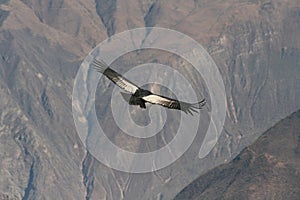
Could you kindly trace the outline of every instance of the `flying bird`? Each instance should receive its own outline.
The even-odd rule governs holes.
[[[92,62],[93,67],[99,72],[106,76],[109,79],[118,86],[124,90],[129,93],[121,93],[124,99],[129,102],[130,105],[138,105],[145,110],[146,106],[146,103],[155,104],[163,106],[169,109],[175,109],[183,111],[184,113],[193,115],[193,111],[197,113],[199,109],[200,109],[206,104],[206,100],[204,99],[199,102],[195,103],[190,103],[179,101],[175,99],[170,98],[155,94],[147,90],[141,88],[125,78],[121,75],[115,71],[110,68],[104,61],[94,59]]]

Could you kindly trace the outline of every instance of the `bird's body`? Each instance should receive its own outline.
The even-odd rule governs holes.
[[[150,92],[150,91],[142,89],[139,88],[134,94],[132,94],[130,99],[129,102],[130,105],[138,105],[142,108],[146,108],[146,102],[143,98],[153,93]]]
[[[143,89],[138,89],[134,94],[126,93],[121,92],[121,94],[126,101],[131,105],[139,105],[140,107],[145,109],[146,107],[146,101],[142,98],[144,97],[151,94],[151,92]]]
[[[113,82],[128,93],[121,92],[121,94],[126,101],[131,105],[138,105],[145,110],[146,106],[146,103],[156,104],[172,109],[182,110],[183,112],[193,114],[192,112],[197,112],[197,110],[202,108],[205,105],[206,101],[204,98],[201,102],[193,103],[188,103],[180,101],[159,95],[153,93],[147,90],[140,88],[110,68],[107,64],[102,61],[98,60],[93,60],[93,63],[92,63],[97,71],[103,74]]]

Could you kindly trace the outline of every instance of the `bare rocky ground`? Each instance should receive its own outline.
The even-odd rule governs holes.
[[[261,0],[167,1],[130,1],[100,0],[94,1],[72,0],[1,0],[0,5],[0,95],[0,197],[6,199],[171,199],[194,179],[217,165],[230,161],[246,146],[254,142],[257,137],[280,120],[300,108],[300,59],[300,6],[298,0],[275,0],[269,1]],[[227,100],[227,116],[224,130],[218,144],[206,159],[201,161],[191,158],[199,149],[198,144],[193,145],[187,153],[170,167],[151,174],[128,174],[110,169],[93,158],[84,148],[76,132],[72,116],[71,97],[74,78],[81,63],[87,54],[101,41],[114,34],[130,29],[145,26],[158,26],[172,29],[185,33],[202,44],[214,59],[223,77],[226,88]],[[153,52],[150,56],[163,60],[166,58]],[[98,110],[99,116],[105,116],[105,110]],[[176,65],[176,61],[165,60],[166,63]],[[116,140],[120,140],[117,132],[113,132]]]
[[[194,181],[176,196],[175,200],[184,199],[285,199],[294,200],[299,199],[300,193],[299,182],[300,184],[300,158],[299,154],[300,146],[300,131],[299,127],[300,121],[300,111],[298,111],[278,123],[258,138],[256,142],[243,150],[234,160],[227,164],[217,167]]]

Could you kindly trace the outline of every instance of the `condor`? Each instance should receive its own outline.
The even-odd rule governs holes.
[[[121,75],[115,71],[110,68],[104,61],[94,59],[92,64],[96,70],[104,75],[114,83],[128,93],[121,93],[124,99],[128,101],[130,105],[138,105],[142,108],[146,109],[146,103],[155,104],[163,106],[169,109],[175,109],[180,110],[186,113],[193,115],[193,112],[197,112],[206,104],[206,100],[204,99],[199,102],[195,103],[190,103],[179,101],[175,99],[170,98],[155,94],[147,90],[141,88],[125,78]]]

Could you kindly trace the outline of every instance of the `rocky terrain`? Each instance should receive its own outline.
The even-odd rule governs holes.
[[[259,135],[280,120],[300,108],[300,59],[300,6],[298,0],[227,0],[200,1],[194,0],[181,1],[129,0],[122,1],[110,0],[97,0],[93,1],[73,0],[0,0],[0,7],[0,132],[0,199],[165,199],[171,199],[195,178],[218,165],[231,160],[246,146],[254,142]],[[86,56],[98,43],[115,34],[126,30],[146,26],[157,26],[177,30],[193,38],[204,46],[217,64],[224,80],[227,98],[227,116],[224,129],[217,145],[205,160],[193,159],[199,148],[199,144],[195,143],[186,154],[169,167],[150,174],[129,174],[110,169],[93,158],[85,149],[76,132],[72,116],[72,90],[75,77],[81,63]],[[276,165],[277,161],[270,157],[266,149],[259,164],[264,165]],[[165,63],[177,65],[173,60]],[[98,110],[98,114],[105,114],[104,110]],[[240,168],[223,175],[228,176]],[[160,56],[153,52],[151,57]],[[249,159],[240,157],[241,161]]]
[[[178,194],[175,198],[176,200],[183,199],[290,199],[299,199],[300,193],[300,189],[299,185],[300,181],[300,158],[299,154],[300,146],[300,131],[299,127],[300,121],[300,110],[275,125],[258,138],[256,142],[243,150],[234,160],[227,164],[217,167],[206,174],[198,178]]]

